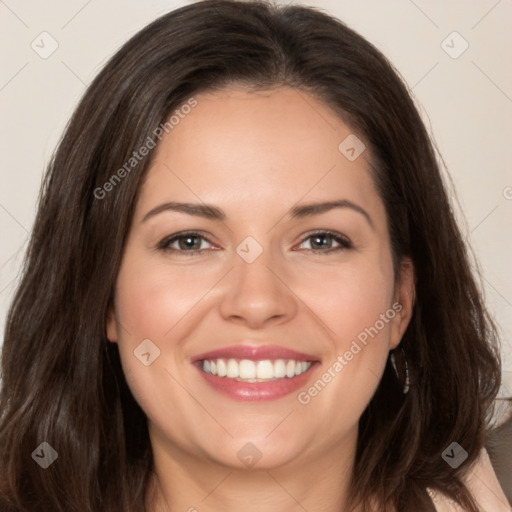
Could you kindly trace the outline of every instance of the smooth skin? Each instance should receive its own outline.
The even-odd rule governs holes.
[[[320,510],[327,512],[344,510],[348,483],[354,464],[358,421],[380,381],[390,350],[398,346],[411,317],[414,298],[414,270],[410,260],[403,260],[400,280],[394,275],[386,212],[370,173],[370,148],[352,162],[337,148],[353,130],[321,102],[306,93],[286,87],[257,92],[233,87],[195,96],[198,105],[153,149],[152,162],[141,188],[116,285],[115,302],[107,323],[108,340],[118,343],[124,372],[131,390],[147,416],[156,470],[148,511],[287,511]],[[204,352],[234,345],[278,345],[312,355],[320,364],[313,370],[307,386],[319,379],[365,328],[372,326],[397,302],[402,308],[307,405],[299,403],[296,392],[276,400],[242,402],[212,390],[190,360]],[[156,207],[171,202],[213,205],[225,214],[222,220],[167,209],[148,215]],[[310,216],[292,218],[289,211],[296,206],[342,200],[357,206],[336,207]],[[159,356],[146,367],[133,352],[147,338],[160,350]],[[249,264],[235,250],[250,235],[264,251]],[[249,442],[261,453],[261,459],[250,468],[236,455]],[[186,234],[171,241],[172,235],[185,231],[199,232],[194,238]]]

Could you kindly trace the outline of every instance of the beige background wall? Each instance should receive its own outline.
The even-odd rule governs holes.
[[[504,340],[503,352],[505,374],[504,391],[512,395],[512,253],[511,230],[512,208],[512,97],[512,0],[311,0],[303,3],[325,10],[345,21],[377,46],[389,57],[413,91],[453,179],[460,205],[461,219],[465,217],[465,232],[481,263],[488,305],[497,318]],[[157,16],[190,2],[173,0],[136,1],[132,0],[63,0],[31,1],[0,0],[0,116],[1,138],[0,195],[0,328],[3,332],[7,308],[15,288],[21,260],[33,219],[42,173],[73,109],[88,84],[106,61],[124,41]]]

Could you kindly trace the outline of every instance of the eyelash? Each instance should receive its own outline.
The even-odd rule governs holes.
[[[341,251],[354,248],[351,241],[346,237],[334,231],[326,230],[318,230],[308,234],[302,239],[301,244],[305,241],[316,236],[320,236],[321,235],[330,237],[339,244],[339,247],[330,248],[326,250],[314,249],[305,249],[314,253],[329,253]]]
[[[165,238],[158,244],[157,249],[161,251],[168,252],[178,253],[191,256],[196,255],[207,249],[184,250],[172,248],[169,246],[181,238],[192,237],[197,237],[211,244],[213,244],[209,239],[199,232],[195,231],[185,231],[177,233]],[[335,247],[324,250],[320,249],[305,249],[305,250],[316,254],[323,253],[331,253],[354,248],[349,239],[339,233],[328,230],[317,230],[319,231],[312,232],[303,238],[299,245],[301,245],[307,240],[316,236],[328,236],[338,243],[340,247]]]

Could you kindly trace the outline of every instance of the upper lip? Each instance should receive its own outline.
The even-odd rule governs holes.
[[[274,345],[255,346],[247,345],[236,345],[207,352],[193,358],[193,362],[216,359],[244,359],[256,361],[259,360],[268,360],[283,359],[301,361],[314,361],[318,358],[312,355],[303,353],[297,351]]]

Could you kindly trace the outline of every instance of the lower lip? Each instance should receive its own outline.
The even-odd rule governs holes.
[[[298,390],[306,385],[312,374],[313,369],[317,366],[318,362],[313,362],[307,371],[299,375],[292,378],[285,377],[274,381],[255,383],[245,382],[225,377],[219,377],[205,372],[197,365],[198,370],[209,385],[217,391],[226,395],[235,400],[244,401],[274,400],[298,391]]]

